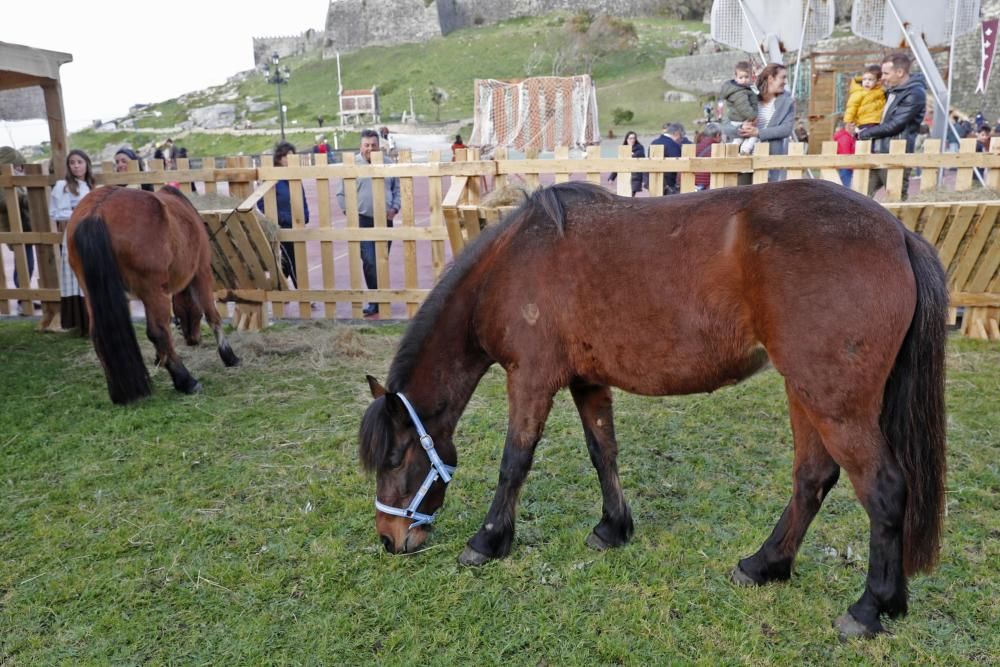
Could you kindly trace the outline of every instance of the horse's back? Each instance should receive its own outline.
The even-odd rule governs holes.
[[[805,356],[821,357],[831,350],[847,350],[855,356],[846,362],[891,367],[892,359],[881,345],[864,345],[878,336],[901,340],[911,318],[915,296],[902,228],[881,206],[835,185],[809,181],[788,182],[650,199],[605,198],[567,203],[563,230],[541,215],[527,216],[510,233],[484,284],[476,317],[487,351],[508,367],[527,363],[644,394],[668,394],[706,391],[737,381],[758,369],[767,354],[785,377],[797,374]]]
[[[179,191],[168,187],[153,193],[139,189],[105,186],[94,191],[82,200],[73,217],[97,216],[104,220],[124,279],[130,290],[135,289],[140,281],[151,281],[167,285],[170,292],[178,291],[188,284],[199,266],[210,259],[206,233],[200,215]]]

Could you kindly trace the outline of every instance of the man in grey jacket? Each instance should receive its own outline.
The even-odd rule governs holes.
[[[356,181],[359,224],[361,228],[374,228],[374,214],[371,178],[358,178]],[[377,289],[378,285],[374,241],[361,241],[361,256],[365,281],[368,289]],[[384,180],[387,227],[393,227],[393,220],[400,207],[400,189],[399,178],[387,176]],[[373,130],[367,129],[362,131],[359,151],[355,157],[355,164],[369,165],[371,153],[379,150],[379,134]],[[339,185],[336,197],[341,210],[346,212],[346,202],[343,179]],[[377,304],[369,303],[364,309],[364,316],[377,314]],[[387,244],[387,253],[391,245],[390,240]],[[391,162],[387,157],[385,162]]]
[[[926,84],[922,74],[910,72],[912,60],[907,53],[898,52],[887,55],[883,60],[881,80],[886,92],[887,98],[880,123],[860,130],[857,136],[858,140],[872,140],[872,153],[888,153],[891,139],[906,139],[906,153],[913,152],[916,137],[926,111]],[[869,197],[886,183],[886,169],[870,171]],[[903,200],[907,198],[910,169],[904,169],[902,192]]]

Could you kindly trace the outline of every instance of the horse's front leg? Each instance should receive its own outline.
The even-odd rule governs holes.
[[[553,392],[533,387],[519,387],[516,381],[509,376],[508,383],[509,419],[507,436],[501,462],[498,484],[493,502],[480,529],[469,541],[459,560],[463,565],[481,565],[491,559],[502,558],[510,552],[514,536],[515,512],[521,487],[530,469],[535,448],[541,436],[544,425],[552,405]]]
[[[587,538],[586,543],[593,548],[601,550],[626,544],[632,537],[634,529],[632,518],[622,490],[617,467],[618,444],[615,435],[613,416],[613,401],[611,389],[604,385],[592,385],[577,381],[570,384],[570,389],[582,421],[589,454],[598,476],[601,487],[603,503],[601,520]]]

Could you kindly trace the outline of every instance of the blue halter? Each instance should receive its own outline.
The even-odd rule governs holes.
[[[413,519],[409,529],[423,525],[430,525],[435,520],[436,512],[429,515],[418,511],[419,506],[435,481],[440,478],[446,486],[450,481],[457,467],[445,464],[436,451],[431,437],[426,431],[416,412],[406,397],[401,393],[397,393],[408,412],[418,433],[420,442],[431,463],[431,467],[419,489],[407,508],[397,508],[381,503],[376,496],[375,503],[376,509],[386,514]]]

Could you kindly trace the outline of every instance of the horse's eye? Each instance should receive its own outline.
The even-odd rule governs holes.
[[[386,461],[388,468],[397,468],[402,465],[406,447],[402,446],[396,446],[390,453]]]

